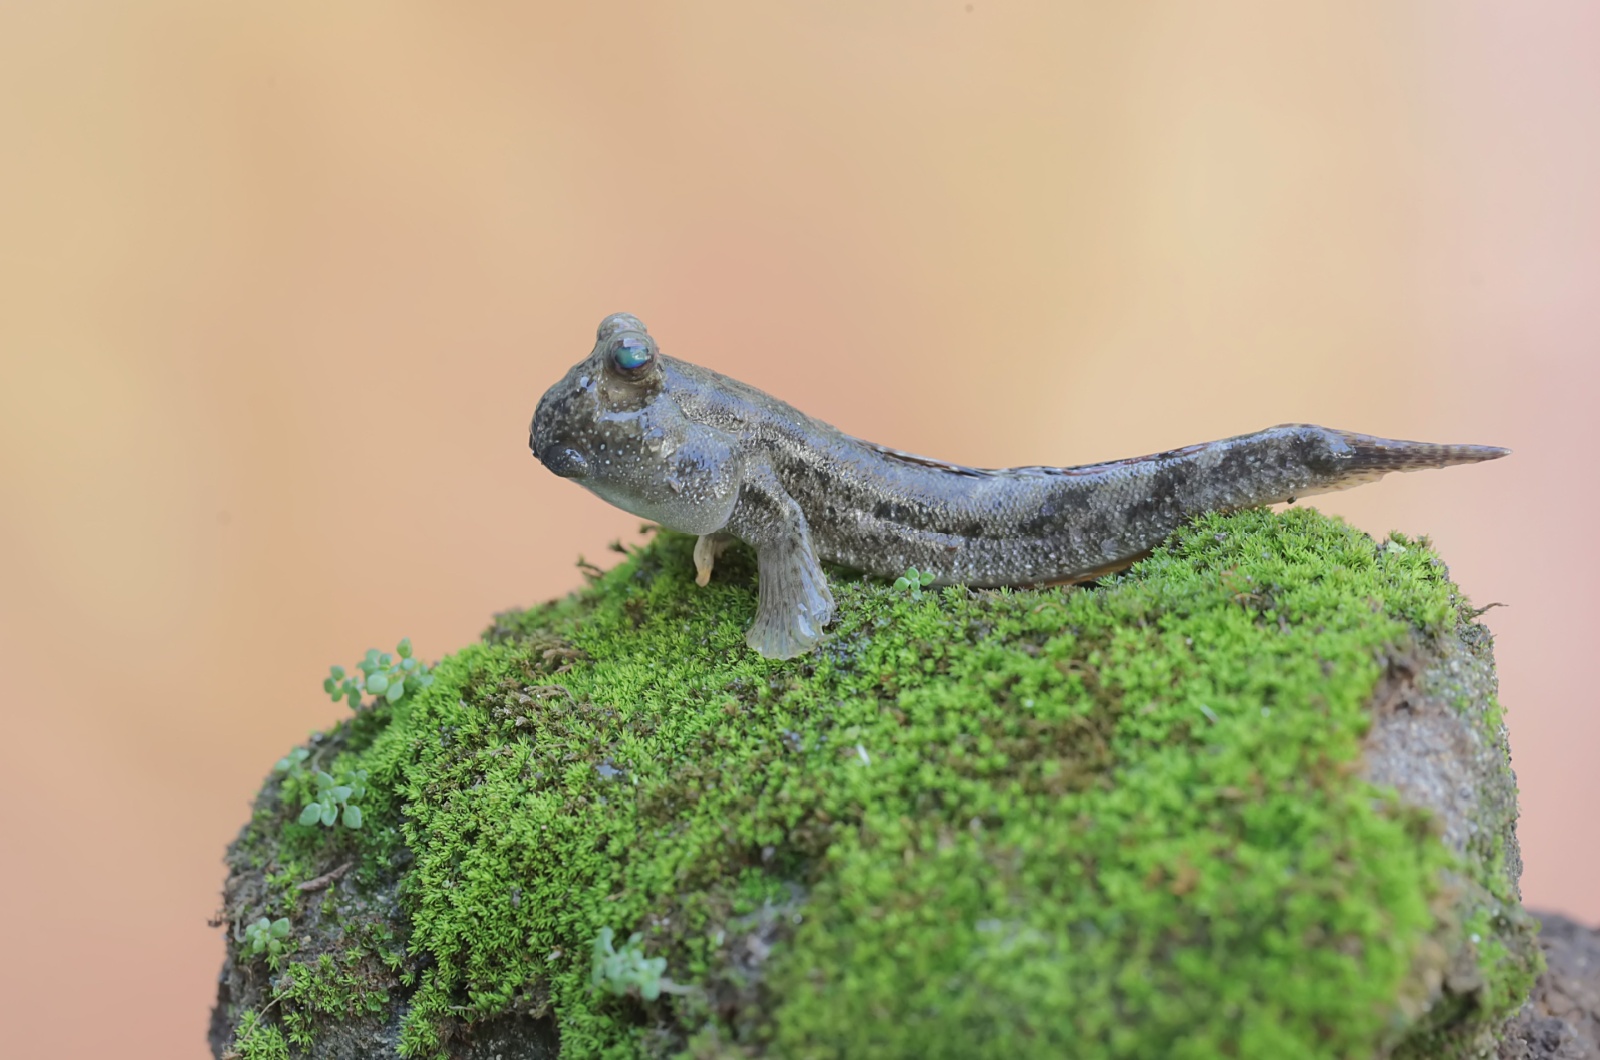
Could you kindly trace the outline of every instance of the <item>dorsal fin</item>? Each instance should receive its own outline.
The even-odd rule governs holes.
[[[1213,443],[1202,443],[1151,455],[1070,467],[1034,465],[995,469],[977,468],[929,458],[860,439],[852,439],[865,448],[897,462],[973,478],[1002,476],[1007,477],[1039,477],[1078,476],[1095,474],[1124,465],[1143,463],[1186,455]]]

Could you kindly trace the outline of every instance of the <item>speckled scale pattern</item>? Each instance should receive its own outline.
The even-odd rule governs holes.
[[[1386,473],[1477,462],[1506,455],[1504,448],[1401,441],[1297,423],[1138,458],[1074,467],[970,468],[920,457],[853,438],[746,384],[663,354],[641,321],[625,313],[603,319],[593,351],[542,396],[530,428],[530,449],[552,472],[574,480],[614,505],[678,531],[743,539],[757,551],[761,592],[748,643],[766,657],[788,658],[808,650],[820,637],[834,610],[822,560],[890,578],[912,567],[933,573],[938,584],[1000,586],[1083,580],[1132,563],[1193,515],[1274,503],[1369,482]],[[707,575],[715,547],[696,551]]]

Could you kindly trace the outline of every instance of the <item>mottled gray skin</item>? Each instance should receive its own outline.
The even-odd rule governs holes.
[[[783,659],[803,653],[816,643],[835,610],[822,560],[890,578],[912,567],[933,573],[936,583],[999,586],[1084,580],[1128,565],[1197,513],[1269,504],[1370,481],[1386,473],[1481,461],[1505,455],[1504,448],[1397,441],[1308,425],[1289,425],[1143,457],[1071,468],[1029,467],[988,470],[941,463],[855,439],[746,384],[662,354],[637,317],[619,313],[602,320],[593,352],[543,395],[530,428],[530,448],[545,466],[621,508],[674,530],[701,535],[694,554],[703,585],[723,544],[736,537],[757,550],[759,605],[746,641],[763,656]]]

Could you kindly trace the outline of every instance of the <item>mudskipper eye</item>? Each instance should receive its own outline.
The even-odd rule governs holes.
[[[611,355],[614,365],[620,370],[630,372],[638,370],[648,364],[653,356],[648,338],[631,335],[620,339],[614,347]]]

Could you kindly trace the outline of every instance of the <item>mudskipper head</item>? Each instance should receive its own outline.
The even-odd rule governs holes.
[[[530,447],[537,458],[555,475],[582,481],[603,473],[606,466],[616,467],[617,458],[638,438],[637,413],[659,393],[662,382],[658,348],[640,320],[630,314],[614,314],[601,321],[594,350],[545,393],[539,403],[530,428]]]
[[[616,506],[684,532],[705,533],[721,528],[736,497],[732,442],[723,433],[690,421],[673,398],[672,387],[689,385],[673,372],[674,362],[661,356],[656,342],[637,317],[621,312],[601,320],[594,349],[541,397],[531,424],[529,442],[533,454],[553,473],[575,481]]]

